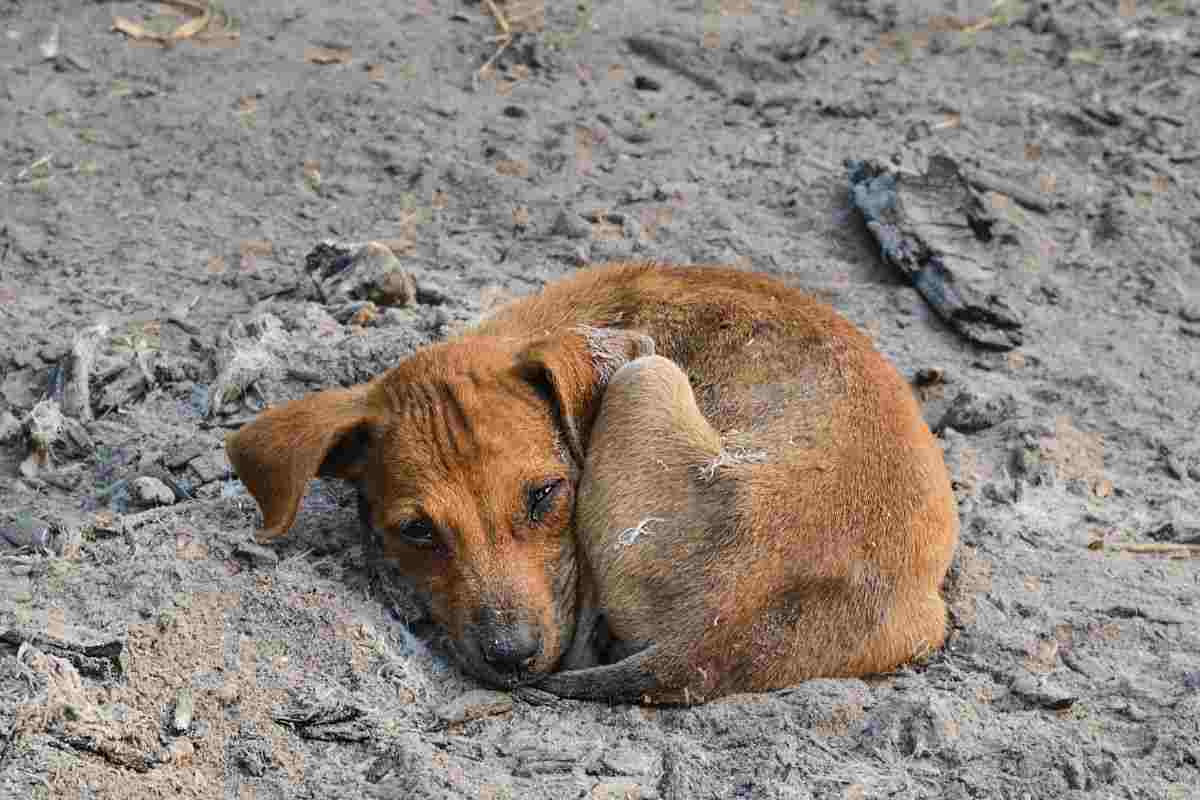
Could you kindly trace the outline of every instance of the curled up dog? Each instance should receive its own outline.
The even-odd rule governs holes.
[[[813,678],[881,673],[937,649],[945,638],[946,612],[939,590],[956,546],[959,521],[942,457],[907,384],[863,334],[825,305],[766,276],[724,268],[623,264],[584,270],[508,307],[456,339],[425,348],[366,385],[320,392],[266,411],[227,440],[230,461],[264,512],[260,542],[275,539],[290,529],[308,481],[319,474],[355,482],[366,522],[383,541],[383,552],[427,600],[431,616],[447,630],[464,669],[503,688],[533,683],[563,696],[615,701],[689,704],[740,691],[767,691]]]

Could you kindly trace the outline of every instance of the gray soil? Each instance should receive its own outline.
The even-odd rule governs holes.
[[[176,3],[0,0],[0,798],[258,797],[539,798],[1200,798],[1200,189],[1200,19],[1191,0],[1020,2],[832,0],[563,2],[513,24],[518,35],[487,71],[499,31],[486,3],[224,0],[199,34],[166,47],[111,30],[116,16],[169,32],[190,19]],[[252,545],[258,510],[224,463],[222,436],[263,407],[327,385],[355,383],[582,263],[632,257],[741,264],[814,291],[867,331],[915,387],[943,444],[962,508],[962,543],[947,586],[953,629],[945,650],[895,674],[806,685],[689,708],[616,707],[494,692],[463,676],[403,596],[379,591],[347,486],[315,482],[291,534],[272,550]],[[936,151],[1008,183],[977,195],[1004,222],[972,276],[1023,320],[1023,344],[1007,351],[983,349],[958,335],[882,256],[849,198],[845,158],[917,159]],[[385,242],[410,278],[381,309],[313,280],[304,258],[325,240]],[[38,425],[57,425],[46,460],[28,459]],[[515,20],[535,2],[500,3]]]

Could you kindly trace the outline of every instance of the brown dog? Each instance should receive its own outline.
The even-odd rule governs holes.
[[[727,269],[628,264],[583,271],[512,305],[457,339],[428,347],[366,385],[317,393],[266,412],[227,440],[230,461],[264,511],[263,541],[280,536],[291,526],[309,478],[332,475],[357,482],[367,523],[381,535],[384,551],[427,597],[433,618],[447,629],[466,668],[488,683],[506,686],[534,683],[571,697],[654,702],[695,702],[731,692],[771,689],[819,676],[848,676],[884,671],[941,646],[946,612],[938,590],[957,543],[957,515],[942,457],[906,383],[851,324],[804,294],[760,275]]]

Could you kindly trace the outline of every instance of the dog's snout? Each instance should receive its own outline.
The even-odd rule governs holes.
[[[479,649],[484,661],[493,669],[501,673],[518,673],[530,669],[540,654],[542,646],[540,631],[527,622],[516,620],[504,620],[495,612],[489,609],[480,612],[477,629]]]

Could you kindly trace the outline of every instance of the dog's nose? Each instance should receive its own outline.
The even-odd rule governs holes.
[[[540,652],[542,644],[540,634],[530,625],[521,623],[491,627],[484,635],[480,643],[482,655],[487,664],[499,672],[515,673],[529,668]]]

